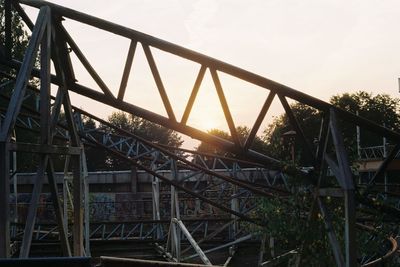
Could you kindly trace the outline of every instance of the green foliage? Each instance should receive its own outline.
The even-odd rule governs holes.
[[[357,114],[377,124],[382,125],[390,129],[397,129],[400,125],[400,117],[399,113],[400,105],[399,99],[391,97],[385,94],[372,95],[363,91],[350,94],[348,93],[331,97],[330,102],[334,105],[352,113]],[[289,141],[282,138],[283,133],[294,130],[290,124],[286,113],[279,116],[265,129],[263,139],[267,144],[268,150],[271,156],[281,159],[289,161],[291,156],[291,145]],[[301,126],[308,143],[315,148],[314,142],[318,139],[321,121],[321,113],[317,110],[304,104],[296,103],[290,106],[294,114]],[[353,123],[338,121],[350,159],[355,159],[357,156],[357,150],[356,125]],[[311,166],[312,162],[311,157],[305,152],[304,145],[299,139],[301,138],[296,138],[295,145],[295,156],[296,162],[302,166]],[[382,137],[361,128],[361,147],[382,145]]]
[[[219,148],[205,142],[201,142],[199,146],[196,149],[197,151],[207,153],[211,153],[226,156],[234,156]],[[267,149],[264,142],[260,137],[256,136],[250,148],[261,153],[265,153]],[[241,145],[245,143],[246,139],[250,132],[249,128],[245,126],[239,126],[236,128]],[[212,129],[207,132],[210,134],[224,139],[232,141],[230,134],[224,131],[217,129]]]
[[[129,114],[122,112],[113,112],[108,118],[108,122],[122,129],[132,132],[132,133],[152,142],[170,146],[175,147],[180,147],[183,142],[182,138],[174,131],[131,114]]]
[[[20,17],[17,13],[13,11],[12,14],[11,19],[12,37],[12,41],[13,45],[11,53],[13,58],[18,60],[22,60],[26,46],[27,46],[29,37],[28,34],[24,28],[24,25]],[[0,0],[0,42],[4,45],[5,35],[5,5],[4,0]]]
[[[386,127],[390,129],[397,129],[400,125],[400,117],[399,112],[400,108],[399,99],[393,98],[386,94],[373,95],[364,91],[360,91],[352,94],[347,93],[331,97],[330,101],[332,104],[345,110],[359,115],[375,123]],[[351,156],[355,156],[356,152],[356,127],[350,123],[344,122],[340,124],[343,133],[346,146],[352,150]],[[368,131],[361,129],[360,137],[361,147],[382,145],[382,137]]]
[[[328,230],[316,202],[314,207],[315,213],[310,221],[310,211],[313,204],[313,195],[310,191],[304,190],[299,190],[288,197],[280,197],[259,199],[257,208],[254,212],[255,217],[263,216],[263,220],[266,225],[264,228],[251,229],[252,231],[256,230],[261,234],[266,234],[267,237],[273,237],[275,241],[275,256],[280,255],[294,249],[301,252],[301,262],[300,266],[336,266],[330,242],[328,236]],[[396,224],[384,223],[385,218],[380,215],[374,219],[374,224],[368,223],[362,227],[359,225],[356,230],[357,242],[358,249],[357,256],[359,261],[367,259],[376,259],[381,257],[390,251],[392,245],[387,240],[389,233],[393,232],[393,226],[397,228]],[[344,234],[345,227],[344,220],[344,206],[342,198],[322,197],[322,200],[328,212],[331,223],[329,230],[334,232],[340,246],[343,252],[345,247]],[[390,259],[385,266],[397,266],[394,262],[396,259]],[[267,259],[271,258],[267,252]]]
[[[114,112],[108,117],[108,121],[115,126],[127,131],[131,132],[136,135],[141,137],[151,142],[169,146],[177,148],[181,146],[183,142],[182,138],[174,131],[146,120],[133,115],[122,112]],[[105,161],[107,168],[114,170],[129,169],[131,168],[130,164],[117,158],[113,156],[108,156]],[[115,130],[111,129],[109,130],[112,132]]]
[[[292,140],[289,140],[282,135],[287,132],[294,130],[290,124],[287,115],[283,114],[275,118],[273,122],[264,130],[263,140],[267,143],[268,151],[272,157],[288,161],[291,159],[291,152]],[[318,138],[321,119],[320,111],[301,103],[297,103],[292,105],[291,104],[292,111],[299,122],[305,134],[305,136],[309,144],[313,145],[315,140]],[[295,152],[295,160],[302,166],[312,166],[312,160],[304,148],[304,144],[296,137],[294,150]]]

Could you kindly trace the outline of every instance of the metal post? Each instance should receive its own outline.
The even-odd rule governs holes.
[[[349,162],[345,148],[343,139],[339,129],[335,111],[331,108],[330,113],[330,127],[334,146],[338,163],[338,171],[335,175],[344,192],[345,198],[345,241],[346,263],[346,267],[357,266],[356,247],[356,231],[355,233],[356,218],[355,201],[354,186]]]
[[[361,159],[361,150],[360,135],[360,126],[358,125],[356,125],[356,132],[357,150],[358,158]],[[359,115],[359,113],[360,112],[356,111],[356,115]]]
[[[160,195],[159,180],[156,176],[152,176],[152,194],[153,214],[153,220],[160,220]],[[155,233],[157,239],[161,239],[162,237],[162,228],[161,224],[157,223],[157,229]],[[153,153],[153,157],[154,159],[150,167],[153,170],[157,169],[156,168],[156,164],[155,162],[158,157],[158,151],[154,152]]]
[[[383,136],[383,156],[385,160],[387,157],[387,146],[386,148],[387,141],[385,136]],[[387,192],[388,192],[388,180],[387,173],[385,170],[384,177],[384,191]],[[382,125],[385,127],[385,124]]]
[[[9,151],[7,147],[7,142],[0,142],[0,258],[8,258],[10,255],[10,233],[9,229],[10,225],[9,210],[9,194],[10,196],[9,188],[10,190],[9,179],[10,174],[9,172],[10,168],[9,155]]]
[[[66,155],[64,167],[63,184],[63,210],[64,214],[63,215],[64,219],[64,223],[66,231],[67,236],[68,234],[68,207],[69,193],[68,184],[69,180],[68,173],[69,164],[70,156],[68,155]]]
[[[13,210],[14,216],[14,223],[17,223],[18,221],[18,183],[17,164],[17,152],[13,150],[12,155],[13,158],[12,163],[13,183],[13,194],[15,199],[14,200],[14,212]],[[12,230],[15,234],[17,226],[15,224]],[[16,141],[16,134],[14,130],[13,137],[14,141]]]
[[[86,157],[84,149],[82,149],[81,157],[83,173],[84,199],[84,235],[85,239],[84,240],[85,256],[89,256],[91,255],[90,246],[90,213],[89,215],[90,209],[89,204],[90,198],[89,191],[90,193],[89,187],[88,174]]]

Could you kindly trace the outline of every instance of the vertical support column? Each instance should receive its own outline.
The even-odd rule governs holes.
[[[181,237],[180,228],[174,223],[174,219],[180,220],[180,214],[178,197],[178,193],[175,187],[171,185],[171,218],[170,231],[171,249],[172,255],[176,258],[179,263],[181,259]],[[172,180],[179,180],[177,167],[176,162],[175,160],[171,160],[171,170]]]
[[[86,161],[86,157],[84,149],[82,149],[81,159],[82,161],[83,174],[84,198],[84,234],[85,240],[84,238],[85,253],[86,257],[91,255],[90,246],[90,227],[89,200],[89,188],[88,173]]]
[[[361,159],[361,141],[360,136],[361,138],[360,126],[358,125],[356,125],[356,137],[357,149],[358,159]],[[357,110],[356,113],[357,117],[359,114],[359,113]]]
[[[231,214],[231,217],[234,221],[231,228],[230,234],[230,238],[233,240],[235,239],[236,235],[238,232],[238,222],[237,218],[239,218],[235,215]],[[231,209],[235,211],[239,212],[239,201],[237,197],[233,197],[231,201]],[[236,179],[237,179],[237,169],[238,167],[236,162],[234,162],[232,168],[233,178]],[[236,185],[232,185],[233,189],[233,193],[232,191],[233,196],[237,196],[237,187]]]
[[[156,176],[152,176],[152,194],[153,214],[153,220],[155,220],[159,221],[160,219],[160,193],[159,180]],[[151,168],[154,172],[156,169],[156,163],[158,156],[159,153],[160,152],[156,151],[152,153],[153,161],[151,164]],[[157,228],[155,233],[156,235],[156,239],[161,239],[162,237],[162,230],[161,225],[159,222],[156,226]]]
[[[388,155],[387,152],[387,146],[386,148],[387,141],[385,135],[383,138],[383,155],[384,159],[386,159]],[[388,192],[388,181],[387,172],[385,172],[384,175],[384,188],[385,192]],[[385,124],[382,125],[385,127]]]
[[[336,177],[343,188],[345,197],[344,199],[345,209],[345,241],[346,263],[346,267],[357,266],[356,247],[356,218],[355,201],[354,186],[350,167],[350,163],[345,149],[343,138],[340,132],[337,121],[336,114],[333,108],[331,108],[330,113],[330,127],[331,131],[340,173],[339,172],[339,177]]]
[[[89,230],[90,225],[89,204],[89,189],[88,172],[87,165],[86,156],[82,143],[81,155],[80,160],[81,158],[81,165],[82,169],[81,172],[83,176],[83,191],[84,195],[83,197],[84,219],[84,240],[85,256],[91,256],[90,247],[90,228]],[[84,125],[81,114],[79,112],[75,112],[73,116],[77,125],[79,132],[84,133]]]
[[[357,266],[356,249],[356,234],[355,230],[356,220],[355,201],[354,190],[344,190],[345,200],[345,235],[346,263],[346,267],[350,267]]]
[[[55,64],[56,73],[62,83],[62,89],[64,93],[62,100],[66,119],[71,138],[71,146],[76,147],[81,147],[74,120],[68,90],[68,86],[74,79],[73,71],[70,63],[70,59],[68,53],[68,49],[65,38],[62,33],[60,21],[53,21],[54,29],[53,39],[54,43],[53,56],[53,61]],[[84,256],[83,222],[83,182],[81,160],[81,155],[74,155],[70,158],[73,168],[73,204],[74,208],[73,237],[73,256]]]
[[[6,0],[4,1],[5,17],[5,55],[7,59],[11,58],[12,50],[12,21],[11,4],[11,0]]]
[[[68,173],[70,157],[69,155],[66,155],[64,167],[63,184],[63,212],[64,224],[66,231],[67,237],[68,235],[68,211],[69,191],[69,177]]]
[[[83,194],[83,187],[81,171],[82,167],[81,162],[81,157],[78,155],[72,155],[71,158],[73,165],[73,194],[74,214],[73,219],[74,217],[73,232],[73,242],[74,246],[73,250],[74,252],[74,256],[81,256],[84,254],[83,237]]]
[[[7,147],[7,142],[0,142],[0,258],[8,258],[10,255],[10,234],[9,204],[10,186],[9,181],[10,175],[9,170],[10,166],[9,151]]]
[[[39,203],[40,195],[42,191],[43,184],[45,173],[49,159],[48,155],[45,154],[40,156],[39,165],[35,177],[35,181],[33,189],[29,206],[28,214],[26,219],[26,223],[19,256],[21,258],[28,258],[29,256],[33,233],[36,220],[37,210]]]
[[[18,222],[18,184],[17,165],[17,152],[13,150],[12,155],[12,173],[13,175],[12,180],[13,186],[12,184],[13,189],[14,201],[13,205],[14,205],[13,211],[14,219],[13,217],[13,222],[15,223],[11,230],[12,234],[12,236],[16,236],[17,227],[16,223]],[[12,138],[12,141],[16,142],[16,134],[14,130]]]

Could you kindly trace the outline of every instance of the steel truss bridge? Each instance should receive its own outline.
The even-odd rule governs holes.
[[[374,185],[384,174],[387,167],[400,151],[400,133],[381,126],[301,92],[240,68],[151,36],[80,12],[44,1],[30,0],[5,0],[4,44],[0,46],[1,90],[12,85],[12,96],[1,95],[9,105],[1,111],[0,149],[0,258],[9,258],[16,249],[21,259],[29,257],[32,242],[56,235],[65,256],[90,256],[90,238],[150,239],[154,241],[157,250],[170,261],[183,262],[198,256],[205,265],[212,265],[207,255],[211,251],[230,248],[231,252],[225,263],[228,264],[240,242],[258,238],[261,243],[259,264],[265,266],[294,255],[293,265],[301,265],[302,253],[308,241],[304,240],[301,246],[267,261],[263,261],[265,237],[259,237],[249,224],[261,228],[266,227],[268,215],[257,214],[257,205],[261,199],[279,198],[283,199],[300,190],[311,195],[314,203],[304,212],[308,222],[306,227],[316,220],[322,220],[330,247],[332,257],[337,266],[372,266],[381,263],[397,253],[397,227],[388,228],[381,241],[387,249],[380,253],[363,252],[356,235],[361,231],[367,231],[373,239],[379,226],[374,220],[381,215],[389,219],[388,225],[394,225],[400,216],[397,195],[382,191]],[[85,150],[89,146],[98,147],[152,176],[152,220],[110,224],[90,225],[88,211],[88,192]],[[131,133],[118,128],[85,111],[71,105],[70,91],[158,124],[224,150],[235,156],[231,158],[168,147],[152,143]],[[63,25],[63,20],[70,20],[112,33],[130,43],[120,85],[115,95],[90,63]],[[305,150],[313,160],[312,169],[305,170],[251,149],[257,133],[274,99],[280,100],[292,127]],[[344,121],[386,138],[393,146],[368,184],[359,184],[351,170],[351,164],[340,128]],[[256,86],[269,92],[250,132],[243,143],[240,139],[220,79],[221,73]],[[177,119],[153,55],[155,49],[197,64],[199,71],[182,117]],[[15,173],[9,170],[13,151],[38,154],[39,160],[29,209],[25,225],[15,225],[10,220],[10,186]],[[188,119],[207,70],[210,73],[230,131],[231,139],[217,137],[188,125]],[[142,46],[167,116],[139,107],[124,98],[137,45]],[[312,147],[304,133],[302,122],[297,120],[289,104],[290,99],[317,109],[322,114],[317,145]],[[35,225],[38,204],[46,173],[50,187],[57,225]],[[31,31],[31,36],[22,61],[13,58],[12,14],[18,14]],[[66,172],[72,168],[72,187],[60,196],[54,176],[54,158],[63,158],[66,162]],[[181,198],[192,198],[210,211],[206,218],[187,219],[179,204]],[[76,56],[97,84],[95,89],[79,83],[75,77],[71,53]],[[338,198],[344,211],[341,219],[342,237],[333,227],[331,206],[327,204],[327,198]],[[16,128],[22,128],[37,134],[39,143],[21,143],[13,135]],[[160,211],[161,184],[169,186],[168,197],[170,208],[168,212]],[[208,250],[202,249],[202,243],[223,234],[226,242]],[[23,5],[40,9],[36,21],[32,22],[23,9]],[[85,128],[83,115],[96,121],[103,126],[94,129]],[[40,98],[40,105],[35,109],[27,105],[26,101],[32,93]],[[73,207],[73,224],[69,225],[65,206],[70,200]],[[242,176],[242,169],[251,167],[259,174],[251,178]],[[223,166],[229,174],[222,174],[215,171],[216,166]],[[300,177],[302,184],[292,183],[288,177]],[[51,85],[59,86],[54,97],[50,94]],[[40,85],[38,89],[30,84],[33,77]],[[171,175],[167,177],[160,170],[171,170]],[[198,186],[204,179],[207,183],[205,187]],[[385,200],[377,203],[377,196]],[[66,116],[59,116],[62,109]]]

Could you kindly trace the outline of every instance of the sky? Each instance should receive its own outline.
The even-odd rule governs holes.
[[[400,56],[400,1],[396,0],[246,0],[153,0],[77,1],[55,0],[51,2],[87,13],[180,45],[245,69],[326,101],[333,95],[361,90],[376,94],[385,93],[399,98]],[[129,40],[67,19],[63,24],[110,89],[117,94],[129,45]],[[154,49],[153,53],[167,92],[177,117],[181,117],[200,66]],[[268,94],[266,90],[220,73],[221,82],[236,125],[252,126],[259,111]],[[136,52],[125,99],[129,102],[166,116],[148,65],[139,46]],[[208,71],[187,124],[204,130],[214,128],[228,130]],[[73,94],[73,104],[106,119],[113,109]],[[77,58],[72,58],[75,64],[75,72],[79,83],[94,87],[95,83],[79,64]],[[275,100],[258,134],[277,116],[284,111]],[[198,143],[186,137],[184,147],[191,148]],[[29,15],[34,19],[37,11],[26,7]]]

